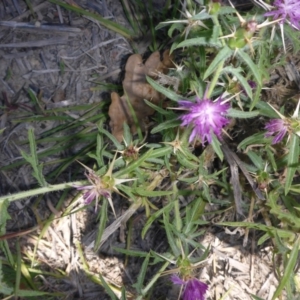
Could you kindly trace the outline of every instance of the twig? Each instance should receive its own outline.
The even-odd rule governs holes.
[[[17,48],[36,47],[40,47],[53,45],[64,44],[68,44],[68,38],[67,40],[64,36],[63,38],[55,38],[44,40],[31,41],[27,42],[14,43],[4,44],[0,44],[0,48]]]
[[[42,30],[47,31],[51,31],[51,33],[55,32],[56,31],[60,32],[64,32],[81,33],[82,31],[80,28],[67,26],[68,25],[60,25],[44,23],[34,23],[36,24],[22,22],[10,21],[0,21],[0,26],[10,27],[14,28],[31,29]]]
[[[237,213],[242,216],[243,216],[242,208],[241,207],[241,202],[242,194],[240,185],[239,180],[238,167],[241,170],[258,198],[262,200],[266,200],[265,199],[261,192],[249,173],[246,169],[243,163],[233,151],[229,148],[227,144],[223,141],[221,147],[225,157],[228,162],[230,166],[234,196],[236,207]]]

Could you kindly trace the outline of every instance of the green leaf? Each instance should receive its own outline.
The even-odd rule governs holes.
[[[45,113],[44,109],[41,105],[36,93],[30,88],[27,90],[28,94],[28,95],[35,108],[37,112],[37,114],[42,114],[44,117]]]
[[[192,16],[191,20],[201,20],[210,19],[211,17],[211,15],[203,10],[201,12],[193,16]]]
[[[293,134],[292,133],[291,138],[289,143],[288,164],[285,186],[285,195],[287,195],[292,184],[293,179],[298,166],[299,158],[299,138],[297,135]]]
[[[5,200],[0,202],[0,236],[3,236],[6,232],[6,226],[7,220],[11,219],[11,218],[7,211],[9,205],[9,201],[7,199]]]
[[[135,192],[139,195],[141,196],[148,197],[157,197],[171,195],[173,194],[173,191],[152,191],[145,189],[147,188],[139,187],[141,188],[137,188],[133,191]]]
[[[168,146],[166,146],[153,150],[152,151],[150,159],[148,158],[147,157],[147,161],[154,158],[160,157],[164,157],[169,155],[173,151],[172,147],[167,145]]]
[[[264,133],[256,133],[246,138],[239,144],[237,148],[240,149],[244,150],[248,147],[247,146],[255,144],[264,144],[266,139],[264,135],[266,134]]]
[[[30,297],[47,296],[51,296],[53,297],[58,296],[62,297],[64,296],[60,293],[50,293],[41,291],[31,290],[24,290],[20,289],[19,289],[17,294],[16,292],[16,296],[23,297]]]
[[[252,72],[257,81],[259,85],[262,85],[262,80],[260,71],[258,67],[253,61],[248,54],[240,49],[241,50],[237,51],[237,55],[245,62]]]
[[[11,295],[13,291],[13,288],[9,286],[8,286],[6,282],[4,282],[2,266],[2,262],[0,259],[0,294],[7,295]]]
[[[199,73],[203,75],[206,70],[207,66],[206,67],[207,61],[207,57],[206,57],[207,55],[205,47],[202,46],[198,47],[199,59]]]
[[[133,257],[146,257],[148,254],[148,252],[139,251],[130,249],[122,249],[124,248],[113,247],[114,250],[123,254],[129,255]]]
[[[33,175],[37,180],[40,185],[40,186],[44,187],[48,185],[43,175],[42,170],[42,166],[43,165],[39,164],[37,153],[37,150],[34,133],[34,129],[30,128],[28,131],[28,137],[30,145],[30,155],[23,151],[21,151],[21,154],[26,161],[32,166],[33,170]]]
[[[103,233],[106,227],[107,219],[108,201],[102,201],[102,203],[100,213],[100,220],[98,229],[95,241],[94,247],[94,251],[97,252],[99,250]]]
[[[270,162],[272,167],[275,172],[277,172],[278,167],[277,166],[277,162],[275,158],[275,156],[269,145],[268,147],[267,145],[266,150],[267,157],[269,161]]]
[[[194,170],[198,168],[199,166],[199,162],[195,161],[193,161],[189,160],[187,156],[184,155],[181,151],[177,151],[176,154],[177,159],[180,164],[182,167],[186,167],[187,169]]]
[[[278,115],[271,106],[267,103],[263,101],[258,101],[255,106],[258,110],[259,109],[261,115],[271,118],[277,118],[277,120],[279,116]]]
[[[250,151],[247,152],[247,154],[251,160],[254,165],[255,165],[257,169],[262,170],[263,170],[264,166],[264,162],[261,156],[259,155],[255,152],[250,150]]]
[[[129,125],[125,122],[124,121],[123,128],[123,140],[125,141],[125,145],[129,145],[132,144],[132,136]]]
[[[227,115],[230,117],[235,118],[242,118],[240,119],[252,118],[260,115],[260,111],[244,111],[238,110],[231,108],[228,111]]]
[[[219,48],[222,46],[221,42],[217,40],[217,41],[208,37],[200,37],[196,38],[193,38],[184,40],[184,41],[179,43],[175,48],[175,49],[187,47],[200,46],[212,47]]]
[[[205,205],[206,207],[206,203],[202,198],[198,198],[193,201],[192,205],[186,207],[186,213],[184,229],[183,228],[182,232],[187,235],[191,235],[189,234],[195,229],[199,227],[194,227],[201,217],[204,211]],[[200,222],[203,224],[207,223],[206,221]]]
[[[151,279],[145,288],[143,289],[141,294],[143,295],[143,296],[148,294],[150,289],[153,288],[153,287],[159,278],[160,277],[164,274],[163,273],[168,266],[169,266],[170,262],[168,261],[166,261],[160,268],[156,273]],[[137,300],[143,300],[146,298],[144,297],[138,297]]]
[[[223,150],[222,152],[220,145],[221,147],[221,144],[217,137],[216,138],[215,134],[212,134],[212,144],[211,144],[213,148],[213,149],[220,159],[222,162],[224,158]]]
[[[235,13],[236,11],[235,9],[229,6],[221,6],[219,11],[218,12],[219,15],[226,14]]]
[[[118,151],[123,150],[123,145],[110,133],[106,130],[100,126],[98,126],[98,131],[103,134],[107,136],[114,144]]]
[[[172,38],[173,32],[177,30],[181,32],[182,31],[184,30],[184,26],[183,24],[175,23],[173,24],[172,24],[168,31],[168,35],[171,39]],[[171,52],[172,54],[172,51]]]
[[[128,5],[127,1],[121,0],[121,4],[122,4],[123,11],[128,21],[136,34],[137,33],[139,32],[139,25],[141,25],[137,22],[136,21],[131,10]]]
[[[274,294],[273,295],[272,300],[275,300],[281,293],[286,285],[293,275],[294,273],[294,271],[293,271],[297,261],[298,257],[300,243],[300,239],[298,238],[296,242],[294,243],[293,248],[289,256],[288,262],[287,263],[284,269],[284,272],[279,284]]]
[[[63,183],[55,185],[49,185],[46,187],[39,188],[21,192],[19,192],[15,194],[8,195],[0,197],[0,203],[1,203],[6,200],[10,202],[18,200],[25,198],[30,197],[55,191],[68,189],[70,188],[74,188],[74,185],[82,185],[83,183],[82,181],[76,181],[78,182],[64,183]],[[86,185],[86,181],[84,182]]]
[[[280,221],[288,226],[289,226],[298,232],[300,228],[300,219],[296,214],[293,207],[288,207],[291,205],[289,204],[285,206],[284,210],[282,206],[277,204],[277,201],[279,196],[276,192],[272,191],[269,195],[267,205],[271,208],[270,210],[270,214],[277,217]],[[283,199],[285,203],[290,202],[292,202],[286,199],[286,197],[282,196],[282,200]]]
[[[22,279],[27,281],[27,282],[31,289],[36,290],[38,289],[35,284],[30,273],[28,265],[23,262],[21,262],[21,267]]]
[[[278,234],[279,237],[284,238],[291,240],[293,240],[295,236],[296,235],[292,232],[288,230],[279,229],[275,227],[257,223],[245,222],[220,222],[222,223],[217,223],[217,225],[224,226],[243,227],[264,231],[268,233],[268,237],[270,238],[271,237],[276,235],[274,234]]]
[[[20,287],[21,277],[21,252],[19,240],[17,240],[16,244],[17,252],[16,267],[16,271],[15,288],[15,294],[18,295]]]
[[[180,125],[181,121],[178,119],[170,119],[172,120],[168,120],[158,125],[151,130],[151,134],[157,133],[162,131],[165,130],[172,128],[177,127]]]
[[[228,66],[223,69],[221,74],[224,73],[230,73],[236,77],[238,81],[239,81],[249,97],[252,98],[252,90],[249,84],[248,83],[247,79],[241,74],[242,70],[242,68],[235,68],[231,66]]]
[[[121,300],[127,300],[126,294],[126,290],[124,286],[122,286],[122,291],[120,292],[122,292],[121,296]]]
[[[250,110],[252,110],[255,106],[256,108],[257,103],[259,102],[261,98],[261,94],[262,86],[258,84],[256,87],[255,91],[254,96],[252,99],[252,104],[251,102]]]
[[[233,52],[229,47],[225,46],[217,55],[211,63],[204,74],[203,79],[205,79],[213,73],[218,67],[221,62],[223,62],[232,55]]]
[[[97,14],[87,11],[79,7],[73,6],[57,0],[49,0],[49,2],[56,4],[70,11],[72,11],[76,12],[85,16],[91,17],[98,21],[100,24],[113,31],[131,40],[134,36],[134,34],[126,28],[116,23],[106,19]]]
[[[147,82],[156,90],[167,97],[169,99],[177,102],[182,99],[182,96],[181,96],[177,94],[173,91],[160,85],[154,80],[151,78],[147,76],[146,75]]]
[[[104,162],[103,157],[104,157],[103,153],[105,149],[103,138],[103,136],[99,134],[97,134],[97,138],[96,155],[95,155],[98,165],[98,166],[100,169],[103,165],[104,167]]]
[[[100,273],[99,274],[99,275],[102,285],[106,292],[110,297],[111,300],[118,300],[118,299],[115,294],[114,292],[107,283],[106,281]]]
[[[170,116],[174,115],[174,113],[172,111],[164,109],[161,107],[156,105],[149,101],[145,99],[145,103],[156,111],[160,113],[161,115]]]
[[[143,162],[149,158],[152,158],[152,154],[153,150],[152,149],[148,149],[150,150],[148,151],[140,157],[140,158],[133,162],[128,165],[128,166],[121,170],[115,173],[114,176],[114,177],[118,178],[116,177],[124,175],[131,173],[131,172],[136,170]]]
[[[149,262],[150,257],[150,253],[148,253],[142,264],[141,269],[138,276],[137,281],[133,286],[137,289],[138,293],[141,293],[143,286],[143,285],[145,278],[146,273]]]
[[[144,226],[142,230],[142,231],[141,235],[144,240],[144,238],[148,230],[154,221],[161,215],[166,211],[168,212],[170,209],[174,204],[171,201],[170,203],[163,207],[163,208],[152,214],[151,215]]]
[[[165,230],[170,248],[172,249],[172,252],[176,258],[177,257],[180,255],[180,250],[178,246],[176,244],[176,240],[174,235],[173,232],[177,230],[174,229],[172,230],[173,225],[170,222],[168,213],[164,213],[163,215],[163,219]]]

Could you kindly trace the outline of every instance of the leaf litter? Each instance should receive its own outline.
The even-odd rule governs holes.
[[[33,113],[31,123],[14,121],[29,116],[22,108],[21,104],[29,105],[34,110],[38,110],[28,99],[27,89],[32,89],[45,110],[60,107],[62,102],[64,107],[102,102],[104,97],[91,89],[94,76],[116,80],[118,74],[121,57],[131,52],[130,45],[123,38],[108,31],[95,21],[69,14],[46,1],[31,1],[34,12],[40,21],[72,24],[68,30],[64,26],[52,27],[50,32],[46,25],[37,26],[32,24],[32,13],[26,6],[25,1],[19,0],[11,4],[6,1],[0,3],[1,28],[0,35],[0,89],[19,106],[15,110],[3,111],[1,117],[1,129],[6,129],[1,139],[0,165],[1,171],[1,195],[25,189],[29,189],[34,182],[29,167],[23,164],[16,169],[5,170],[1,168],[20,159],[20,150],[28,150],[26,144],[22,144],[27,138],[27,128],[33,126],[37,137],[41,137],[46,132],[58,126],[63,121],[35,121]],[[8,210],[12,220],[7,220],[6,233],[12,234],[8,240],[10,249],[16,249],[16,237],[20,237],[21,250],[27,263],[38,264],[41,270],[52,272],[52,276],[43,275],[41,289],[45,291],[58,291],[65,294],[57,299],[110,299],[99,285],[92,282],[83,271],[84,266],[80,257],[82,253],[78,243],[88,246],[95,238],[96,217],[92,208],[82,210],[74,203],[71,212],[69,204],[74,195],[69,195],[61,204],[62,194],[53,193],[39,199],[28,199],[11,204]],[[229,299],[250,300],[251,293],[267,299],[278,284],[273,268],[270,246],[256,248],[256,237],[251,237],[251,249],[246,249],[243,245],[243,232],[223,232],[215,227],[207,227],[202,245],[213,246],[209,258],[202,270],[201,277],[211,282],[210,289],[215,291],[208,299],[220,299],[226,290],[231,290]],[[112,133],[120,142],[123,137],[123,123],[127,122],[133,134],[137,132],[137,125],[146,131],[148,118],[155,111],[144,103],[144,98],[157,105],[163,105],[164,96],[155,91],[146,81],[146,76],[157,78],[156,72],[166,73],[173,63],[167,53],[162,62],[158,52],[154,52],[144,64],[141,55],[133,54],[127,61],[125,78],[123,82],[124,95],[113,92],[111,96],[112,103],[109,109]],[[140,267],[140,261],[134,261],[126,267],[122,258],[113,251],[113,246],[125,247],[115,229],[107,235],[107,242],[99,254],[89,250],[84,252],[90,272],[94,274],[101,274],[109,282],[117,286],[134,283],[132,276],[138,274]],[[136,232],[134,247],[138,250],[145,249],[164,250],[155,239],[163,241],[164,236],[157,234],[158,227],[154,227],[144,241],[139,238],[139,230],[143,227],[145,220],[134,209]],[[117,18],[119,22],[126,23],[120,5],[108,0],[104,14],[110,18]],[[124,211],[121,197],[115,196],[116,212],[127,220],[129,210]],[[67,112],[74,120],[82,118],[83,112],[69,109]],[[52,147],[56,142],[39,145],[39,152]],[[42,220],[52,219],[44,233]],[[74,166],[60,178],[64,181],[75,168]],[[49,172],[54,168],[45,160],[45,172]],[[52,154],[52,158],[58,159],[69,153]],[[136,114],[137,124],[134,120],[129,102]],[[74,148],[83,146],[73,143],[70,151],[76,152]],[[232,220],[231,211],[222,218]],[[72,128],[67,132],[59,132],[63,137],[72,132]],[[163,278],[162,287],[168,286],[168,280]],[[99,10],[98,1],[88,1],[96,6]],[[167,298],[175,299],[172,294],[171,288]],[[21,229],[29,229],[29,233],[23,234]],[[37,229],[36,224],[40,225],[37,233],[29,228]],[[84,6],[84,1],[76,1]]]

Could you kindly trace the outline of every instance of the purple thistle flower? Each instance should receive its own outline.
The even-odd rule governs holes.
[[[272,144],[274,144],[278,143],[283,139],[289,128],[289,125],[285,120],[281,119],[274,119],[270,121],[265,125],[265,128],[267,131],[265,135],[265,137],[275,136],[274,137],[273,141],[272,139]]]
[[[257,86],[255,82],[251,80],[246,81],[248,82],[249,86],[253,89],[255,89]]]
[[[283,22],[288,20],[292,26],[300,30],[300,23],[299,25],[300,17],[300,1],[298,0],[275,0],[273,4],[274,7],[275,5],[275,10],[265,13],[264,16],[272,16],[274,20],[279,19],[283,19],[279,22],[282,24]]]
[[[222,129],[225,126],[230,122],[225,116],[230,106],[231,105],[222,103],[222,98],[221,96],[214,102],[206,98],[206,95],[204,95],[204,99],[197,98],[195,103],[188,101],[180,101],[178,102],[180,106],[179,109],[187,110],[188,112],[180,117],[182,121],[182,126],[187,126],[191,125],[193,129],[189,139],[189,142],[193,141],[195,137],[200,137],[202,141],[202,146],[206,141],[210,144],[212,141],[212,132],[219,138],[221,137]]]
[[[192,278],[186,281],[183,280],[178,276],[174,274],[171,277],[171,282],[172,280],[173,284],[179,285],[183,285],[184,287],[182,298],[184,300],[204,300],[205,298],[205,294],[209,286],[195,278]]]
[[[81,186],[75,186],[77,190],[85,190],[87,191],[83,194],[84,204],[88,205],[89,204],[94,200],[98,201],[101,196],[106,197],[104,198],[108,199],[112,196],[111,195],[110,191],[104,188],[103,187],[103,183],[100,177],[92,170],[88,168],[88,173],[85,173],[86,176],[91,185]]]

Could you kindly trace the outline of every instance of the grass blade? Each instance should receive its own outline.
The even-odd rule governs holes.
[[[57,0],[49,0],[50,3],[56,4],[70,11],[72,11],[80,14],[86,16],[91,17],[98,21],[100,24],[113,31],[120,34],[121,35],[130,40],[134,39],[134,34],[129,30],[122,26],[116,23],[106,19],[94,13],[89,12],[79,7],[76,7]]]

